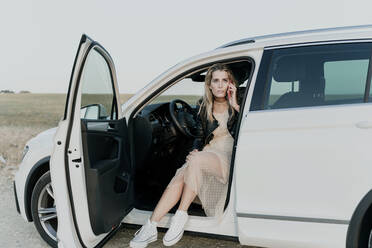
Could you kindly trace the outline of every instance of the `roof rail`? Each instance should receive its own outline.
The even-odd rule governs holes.
[[[253,37],[242,39],[236,41],[230,42],[219,47],[216,49],[223,48],[250,43],[254,43],[257,40],[266,39],[296,35],[306,34],[317,33],[333,31],[352,30],[360,29],[364,28],[368,28],[372,29],[372,25],[368,24],[370,25],[349,26],[341,27],[325,28],[308,30],[300,31],[288,32],[272,34]]]
[[[231,42],[230,42],[219,47],[216,49],[220,48],[224,48],[232,46],[240,45],[244,44],[253,43],[255,42],[255,40],[251,38],[247,38],[249,39],[243,39]]]

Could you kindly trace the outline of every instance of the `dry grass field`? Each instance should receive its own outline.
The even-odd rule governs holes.
[[[6,163],[5,165],[0,160],[0,166],[10,165],[14,165],[18,164],[24,146],[27,141],[42,131],[56,126],[63,115],[66,98],[66,94],[0,94],[0,155],[5,159]],[[122,103],[123,103],[133,95],[127,94],[123,94],[120,96]]]

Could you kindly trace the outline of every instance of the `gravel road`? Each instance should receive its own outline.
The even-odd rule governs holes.
[[[48,247],[45,242],[41,239],[32,223],[25,222],[16,211],[12,185],[14,174],[17,169],[17,166],[5,166],[0,164],[0,231],[0,247],[23,247],[44,248]],[[211,247],[227,247],[236,248],[241,247],[248,248],[248,246],[243,246],[234,241],[229,241],[200,237],[187,233],[186,232],[181,241],[173,247],[193,247],[197,248],[201,247],[206,248]],[[129,247],[129,242],[136,230],[132,227],[123,227],[105,246],[105,248],[124,247]],[[162,238],[165,232],[159,231],[158,241],[157,241],[148,246],[149,248],[162,247]]]

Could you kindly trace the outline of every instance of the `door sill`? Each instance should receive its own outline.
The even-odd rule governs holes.
[[[236,228],[235,219],[229,212],[227,208],[223,215],[219,218],[212,217],[194,216],[190,215],[189,220],[185,227],[186,232],[187,231],[216,235],[228,236],[231,237],[238,237]],[[143,225],[151,217],[152,211],[139,210],[134,208],[123,220],[122,223],[126,224]],[[158,225],[158,227],[163,228],[167,228],[170,226],[171,218],[174,214],[167,213],[161,220]]]

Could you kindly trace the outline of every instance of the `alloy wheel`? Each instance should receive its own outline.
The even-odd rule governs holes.
[[[57,241],[56,234],[57,236],[57,227],[58,225],[56,208],[55,203],[53,190],[51,184],[52,183],[48,183],[42,190],[39,196],[38,203],[38,214],[41,226],[42,226],[45,231],[53,240]]]

